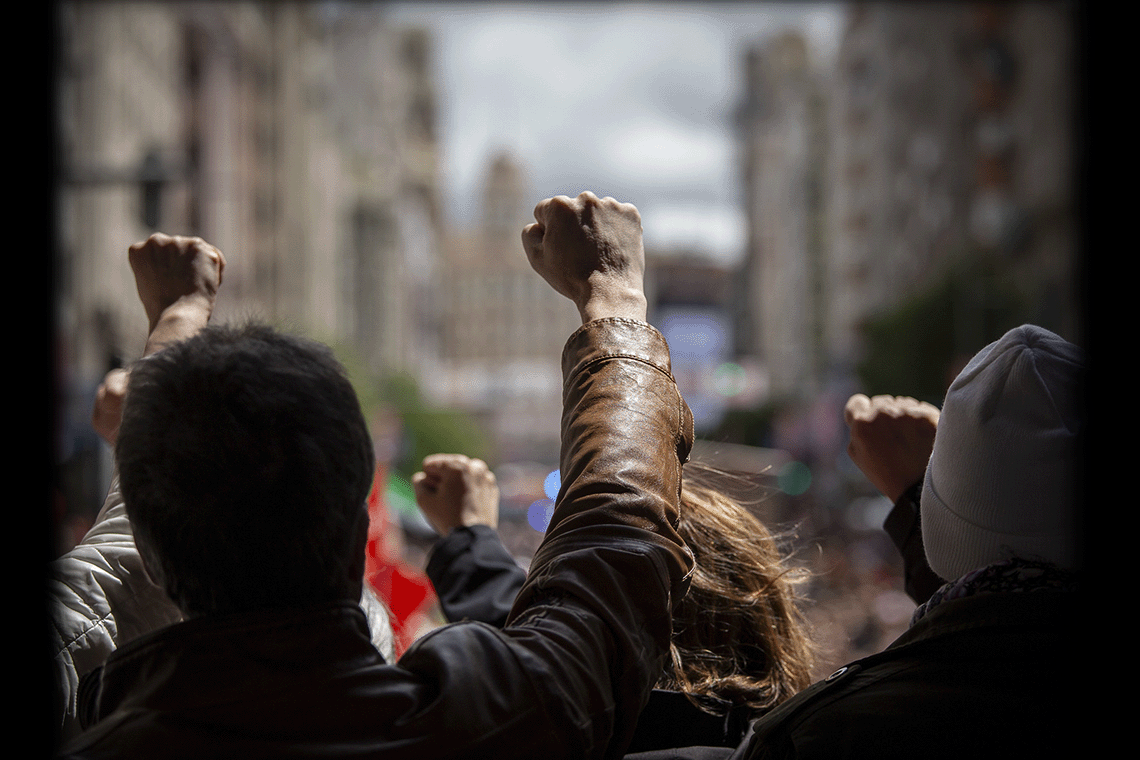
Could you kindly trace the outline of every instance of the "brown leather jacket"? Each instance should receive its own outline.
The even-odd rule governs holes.
[[[681,468],[692,443],[692,418],[670,375],[668,351],[661,335],[644,323],[612,318],[587,323],[569,339],[563,356],[562,489],[549,529],[505,630],[470,622],[444,627],[422,638],[395,665],[388,665],[369,642],[363,615],[355,603],[190,620],[123,646],[81,686],[80,711],[96,723],[65,750],[68,757],[228,757],[557,758],[620,757],[662,665],[670,637],[671,608],[685,590],[693,559],[676,532]]]

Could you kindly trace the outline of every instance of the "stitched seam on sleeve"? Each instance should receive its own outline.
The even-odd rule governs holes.
[[[584,363],[579,366],[575,375],[579,374],[587,368],[601,361],[616,359],[625,359],[639,362],[656,370],[671,380],[676,382],[670,372],[643,357],[624,353],[610,353],[595,357]]]
[[[568,343],[585,331],[596,328],[600,324],[607,324],[611,323],[622,324],[626,324],[641,327],[646,327],[660,334],[655,327],[647,322],[623,317],[609,317],[590,321],[585,323],[575,330],[565,342]]]
[[[677,396],[677,409],[678,419],[677,430],[674,441],[674,452],[679,451],[681,445],[684,440],[686,429],[685,402],[678,389],[674,388]],[[678,501],[680,500],[681,482],[679,479],[678,484]],[[678,457],[680,465],[686,463]]]

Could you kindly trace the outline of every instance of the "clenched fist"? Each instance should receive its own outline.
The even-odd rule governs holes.
[[[870,398],[862,394],[856,394],[849,399],[845,407],[845,420],[850,429],[851,435],[848,451],[850,457],[876,488],[893,502],[897,502],[909,486],[922,480],[933,449],[935,433],[940,414],[936,406],[908,397],[881,395]]]
[[[412,480],[417,504],[433,528],[442,536],[446,536],[455,528],[463,526],[484,525],[496,528],[498,521],[499,491],[494,474],[483,461],[456,454],[436,454],[424,458],[422,471],[415,474]]]
[[[644,294],[644,254],[640,214],[632,204],[618,202],[610,197],[600,198],[588,191],[572,199],[566,196],[558,196],[541,201],[534,210],[536,222],[525,227],[522,233],[523,247],[533,268],[559,293],[571,299],[578,308],[583,322],[606,317],[627,317],[645,321],[646,301]]]
[[[225,265],[225,259],[221,251],[198,237],[172,236],[156,232],[143,242],[132,245],[129,249],[129,261],[135,277],[138,294],[146,312],[152,333],[166,309],[180,302],[194,309],[205,309],[207,317],[212,310]]]
[[[115,445],[122,416],[123,403],[128,385],[129,373],[124,369],[114,369],[107,373],[103,382],[98,386],[92,417],[92,424],[98,435],[111,446]]]

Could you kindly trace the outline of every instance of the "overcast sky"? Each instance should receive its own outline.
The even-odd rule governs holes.
[[[506,147],[516,154],[527,171],[535,201],[556,194],[574,194],[586,189],[635,203],[641,209],[648,245],[696,244],[727,260],[739,255],[745,231],[739,208],[739,163],[730,118],[742,95],[744,50],[750,45],[790,28],[802,30],[821,66],[833,59],[841,31],[843,7],[835,3],[499,3],[397,3],[389,13],[394,21],[421,24],[433,32],[435,73],[440,96],[440,130],[444,191],[453,223],[469,225],[479,213],[478,196],[491,153]]]

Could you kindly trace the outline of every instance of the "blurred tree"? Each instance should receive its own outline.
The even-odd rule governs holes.
[[[393,469],[409,477],[418,470],[424,457],[436,453],[459,453],[485,460],[493,466],[492,447],[483,425],[472,415],[462,410],[432,406],[424,401],[414,378],[407,374],[393,374],[379,380],[377,384],[380,395],[388,406],[397,412],[403,424],[402,440],[396,459],[391,463]]]
[[[772,438],[772,424],[777,414],[783,407],[782,402],[770,402],[760,407],[752,409],[728,409],[718,426],[711,434],[704,437],[710,440],[728,443],[764,447],[770,447]]]
[[[1038,318],[1038,310],[1026,303],[993,256],[973,255],[963,258],[930,287],[866,322],[863,328],[866,354],[856,369],[864,391],[869,395],[882,394],[907,395],[940,405],[950,381],[972,355],[1013,327]]]
[[[493,448],[484,426],[476,417],[462,410],[434,406],[424,400],[414,377],[406,373],[393,373],[381,376],[367,369],[366,364],[354,349],[344,344],[333,343],[334,352],[345,367],[360,400],[365,419],[370,421],[393,414],[400,422],[399,441],[388,464],[390,472],[399,473],[406,481],[419,469],[424,457],[434,453],[460,453],[483,459],[493,465]]]

